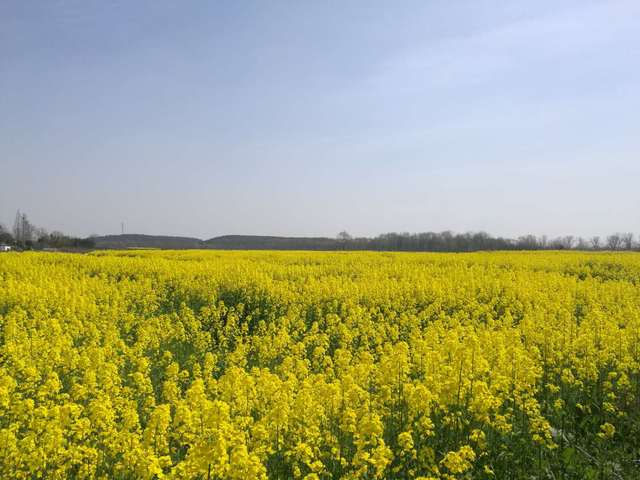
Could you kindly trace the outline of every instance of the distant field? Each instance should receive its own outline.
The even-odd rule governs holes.
[[[332,479],[414,478],[449,479],[640,479],[640,254],[545,252],[449,254],[192,251],[107,251],[84,255],[47,253],[0,254],[0,478]]]

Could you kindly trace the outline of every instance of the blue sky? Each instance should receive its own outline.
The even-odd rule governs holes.
[[[588,235],[640,230],[640,1],[473,1],[333,2],[15,1],[0,2],[0,222],[10,225],[17,208],[27,212],[35,224],[80,235],[118,233],[123,220],[128,233],[184,234],[207,238],[221,234],[334,235],[343,228],[356,235],[374,235],[386,231],[481,230],[510,237],[527,233]]]

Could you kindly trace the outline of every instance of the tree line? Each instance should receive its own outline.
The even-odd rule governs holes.
[[[553,238],[545,236],[525,235],[515,239],[492,236],[484,232],[455,233],[450,231],[414,233],[386,233],[373,237],[352,237],[348,232],[342,231],[335,238],[323,237],[286,237],[243,235],[229,235],[210,239],[203,242],[203,248],[243,250],[322,250],[327,251],[344,250],[397,251],[465,252],[485,250],[634,250],[640,248],[632,233],[617,233],[604,237],[595,236],[588,239],[569,235]]]
[[[344,231],[337,234],[336,243],[341,249],[350,250],[411,251],[458,252],[487,250],[640,250],[640,244],[636,241],[633,233],[615,233],[605,237],[595,236],[587,238],[570,235],[552,238],[546,236],[526,235],[513,239],[501,237],[494,237],[484,232],[455,233],[450,231],[438,232],[410,233],[387,233],[371,238],[364,237],[355,238]]]
[[[15,248],[24,250],[53,248],[56,249],[89,249],[94,247],[94,241],[90,238],[80,238],[67,235],[59,231],[55,231],[49,232],[45,229],[37,226],[30,222],[26,213],[22,212],[19,209],[16,214],[12,230],[10,230],[0,223],[0,244],[10,245]]]
[[[227,236],[209,240],[200,244],[191,242],[186,248],[249,249],[297,250],[352,250],[397,251],[465,252],[485,250],[609,250],[614,251],[629,250],[640,250],[640,244],[632,233],[615,233],[604,237],[596,236],[586,238],[570,235],[553,238],[545,236],[527,235],[516,238],[495,237],[485,232],[456,233],[451,231],[414,233],[386,233],[373,237],[352,237],[347,231],[342,231],[334,238],[321,237],[315,238],[243,236]],[[67,235],[59,231],[49,232],[32,224],[25,213],[17,211],[12,231],[0,224],[0,244],[7,244],[19,249],[91,249],[97,247],[94,238],[80,238]],[[153,239],[160,239],[155,248],[177,248],[161,241],[164,237],[148,236]]]

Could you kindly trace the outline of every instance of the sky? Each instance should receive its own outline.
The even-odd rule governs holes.
[[[39,226],[76,235],[120,233],[123,221],[126,233],[167,234],[205,238],[226,234],[333,236],[343,229],[359,237],[387,232],[480,231],[511,237],[528,234],[602,236],[617,231],[640,233],[640,4],[637,0],[575,1],[322,1],[57,1],[3,0],[0,4],[0,222],[10,227],[18,208]]]

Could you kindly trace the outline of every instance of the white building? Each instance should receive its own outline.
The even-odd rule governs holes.
[[[9,251],[13,248],[11,246],[7,245],[0,244],[0,252],[4,252]]]

